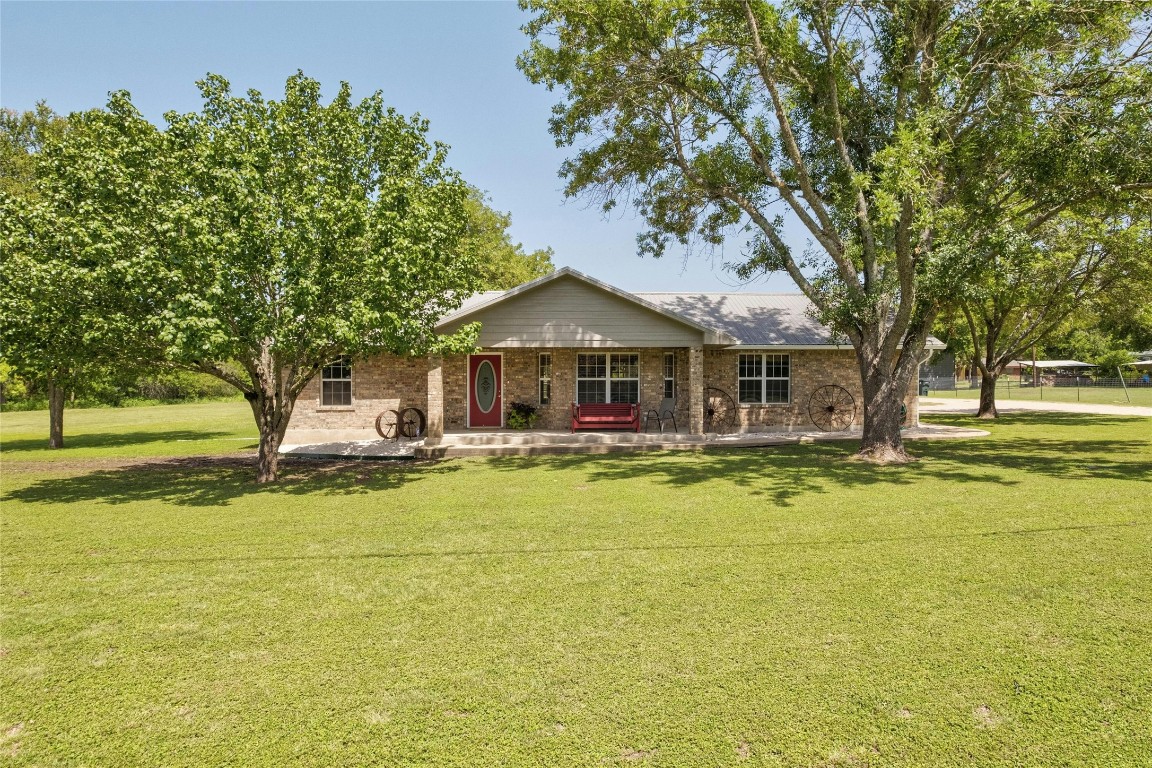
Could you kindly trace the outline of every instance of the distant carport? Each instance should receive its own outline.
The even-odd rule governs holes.
[[[1068,369],[1089,368],[1096,367],[1095,365],[1073,360],[1039,360],[1034,362],[1022,360],[1016,360],[1011,364],[1016,367],[1027,368],[1034,367],[1038,369]]]
[[[1126,365],[1136,368],[1138,372],[1143,370],[1143,375],[1133,384],[1138,387],[1146,387],[1150,385],[1149,378],[1149,374],[1152,373],[1152,359],[1147,359],[1130,362]],[[1120,380],[1123,381],[1123,376]]]
[[[1023,368],[1035,369],[1036,373],[1049,370],[1053,371],[1072,370],[1078,371],[1082,369],[1097,367],[1093,365],[1075,360],[1040,360],[1036,361],[1014,360],[1010,365],[1006,366],[1006,371],[1016,370],[1023,379]],[[1033,375],[1034,385],[1039,378],[1039,384],[1043,387],[1043,378]]]
[[[1043,373],[1048,372],[1052,374],[1064,373],[1067,377],[1075,376],[1075,385],[1077,389],[1077,400],[1079,400],[1079,388],[1081,384],[1080,374],[1084,369],[1095,368],[1094,365],[1075,360],[1039,360],[1035,361],[1021,360],[1014,360],[1006,367],[1006,371],[1012,370],[1017,372],[1022,386],[1026,386],[1024,378],[1024,368],[1032,369],[1032,386],[1040,387],[1040,396],[1043,400],[1043,388],[1057,383],[1056,378],[1050,378],[1046,383]]]

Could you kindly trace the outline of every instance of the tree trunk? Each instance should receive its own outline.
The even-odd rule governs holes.
[[[290,419],[294,404],[294,398],[278,397],[273,393],[258,392],[245,394],[253,410],[259,433],[259,447],[257,477],[257,483],[275,482],[278,478],[279,460],[279,450]]]
[[[63,432],[63,419],[66,393],[63,387],[58,385],[55,380],[50,379],[48,383],[49,414],[50,418],[49,448],[56,449],[64,447]]]
[[[864,395],[864,421],[861,445],[858,457],[864,460],[877,463],[903,463],[913,460],[905,451],[901,434],[901,407],[910,382],[891,374],[886,375],[874,365],[868,373],[862,376]]]
[[[984,419],[994,419],[998,418],[998,412],[995,401],[996,394],[995,390],[998,376],[988,372],[981,372],[981,385],[977,418]]]

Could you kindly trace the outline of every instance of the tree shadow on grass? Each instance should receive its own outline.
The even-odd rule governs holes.
[[[222,431],[190,430],[145,431],[111,433],[96,432],[65,436],[65,448],[61,450],[92,448],[117,448],[158,443],[189,442],[201,442],[224,438],[234,437],[233,433]],[[3,453],[23,451],[31,453],[58,454],[61,449],[49,449],[45,438],[35,438],[15,440],[4,440],[1,449]],[[252,437],[252,443],[256,444],[256,439]]]
[[[987,438],[909,441],[906,448],[919,460],[903,465],[878,466],[853,459],[857,443],[845,442],[702,451],[691,454],[646,453],[490,459],[488,465],[501,472],[533,467],[549,470],[578,470],[591,480],[647,482],[674,488],[714,484],[769,498],[778,506],[790,506],[794,498],[808,494],[830,494],[839,489],[885,486],[897,489],[930,479],[949,483],[1015,485],[1025,482],[1028,474],[1063,480],[1090,479],[1152,481],[1152,455],[1149,441],[1126,439],[1081,439],[1043,436],[1043,429],[1035,436],[992,436]],[[1122,425],[1133,428],[1132,418],[1071,414],[1029,413],[1003,417],[998,426],[1057,427]],[[967,416],[930,421],[968,427],[988,427],[988,423]]]
[[[425,461],[383,462],[328,461],[281,458],[281,481],[262,485],[255,483],[255,463],[251,457],[186,457],[146,462],[69,477],[42,480],[4,494],[2,500],[29,503],[97,503],[118,504],[151,501],[190,506],[226,506],[234,500],[249,495],[361,494],[396,489],[427,478],[460,470],[460,465]]]
[[[876,466],[852,459],[855,448],[851,443],[815,444],[710,450],[687,454],[645,453],[641,454],[581,455],[532,459],[530,466],[558,470],[577,470],[593,481],[644,481],[676,489],[713,484],[719,490],[738,489],[749,495],[766,497],[778,506],[790,506],[796,497],[814,493],[830,493],[838,488],[878,486],[903,487],[917,483],[924,471],[922,462],[899,466]],[[954,481],[1011,484],[998,473],[969,471],[953,468],[948,474]],[[490,460],[496,470],[511,471],[525,466],[524,460],[503,458]]]
[[[1029,412],[1003,415],[998,419],[989,421],[963,416],[932,416],[931,422],[963,427],[991,429],[993,434],[987,439],[917,442],[909,448],[920,455],[964,465],[1017,470],[1063,479],[1150,480],[1152,474],[1152,420],[1129,417],[1086,414]],[[1083,437],[1049,436],[1050,428],[1095,428],[1095,432],[1086,432]],[[1116,429],[1119,434],[1114,438],[1100,438],[1099,428]],[[1133,433],[1150,435],[1144,439],[1130,439]]]

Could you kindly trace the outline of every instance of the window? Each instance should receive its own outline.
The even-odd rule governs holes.
[[[550,398],[552,375],[552,358],[551,353],[543,353],[539,355],[539,404],[546,405],[550,403]]]
[[[323,367],[321,378],[321,406],[352,406],[352,378],[350,358],[346,356],[338,359]]]
[[[579,354],[577,358],[577,403],[637,403],[639,399],[639,367],[637,354]]]
[[[664,353],[663,374],[664,383],[663,392],[663,397],[667,399],[674,398],[675,394],[675,353]]]
[[[610,372],[611,376],[611,403],[639,403],[639,387],[638,354],[614,354],[610,356],[611,360]]]
[[[739,354],[738,386],[739,402],[743,404],[786,404],[790,402],[790,360],[787,354],[757,354]]]
[[[606,356],[602,354],[579,354],[577,361],[577,403],[601,403],[606,402],[607,383],[606,378]]]

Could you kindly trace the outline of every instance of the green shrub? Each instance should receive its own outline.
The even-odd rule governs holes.
[[[527,403],[517,402],[512,402],[507,415],[506,424],[509,429],[529,429],[533,427],[539,415],[536,407]]]

